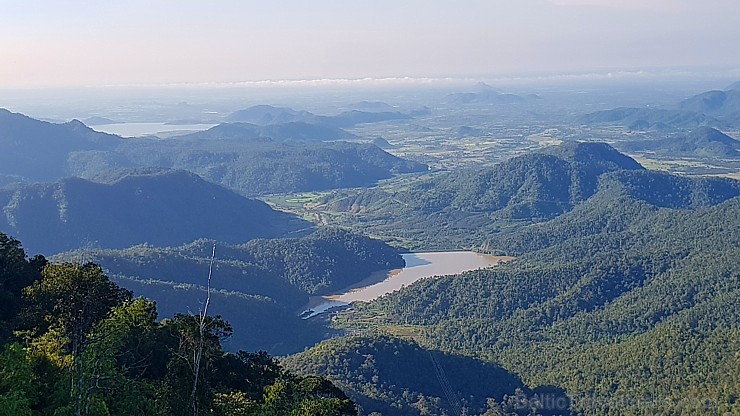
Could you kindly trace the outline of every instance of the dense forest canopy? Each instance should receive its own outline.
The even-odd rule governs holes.
[[[213,245],[217,246],[217,258],[214,264],[215,276],[210,285],[215,289],[213,311],[231,322],[236,331],[227,345],[228,349],[260,349],[282,354],[299,351],[321,339],[326,331],[316,324],[298,319],[297,312],[309,302],[309,296],[332,293],[357,283],[374,272],[402,267],[404,263],[398,250],[378,240],[334,228],[318,228],[315,232],[303,238],[257,239],[237,245],[208,240],[199,240],[182,246],[161,248],[149,245],[142,245],[119,250],[100,250],[82,249],[60,254],[53,259],[61,261],[92,261],[103,266],[112,279],[121,285],[158,302],[161,315],[168,317],[185,310],[197,310],[204,297],[205,279]],[[259,333],[260,337],[251,337],[252,333]]]
[[[740,293],[740,227],[740,201],[738,193],[737,181],[714,182],[667,176],[649,177],[641,171],[617,172],[630,180],[619,180],[620,188],[599,193],[574,210],[548,222],[532,225],[519,232],[491,235],[490,244],[522,255],[518,260],[492,269],[470,272],[457,276],[426,280],[340,315],[340,326],[352,331],[407,334],[430,348],[466,353],[496,362],[516,374],[530,387],[553,385],[563,388],[573,400],[574,411],[603,415],[613,411],[632,413],[649,406],[651,414],[698,413],[703,409],[713,414],[738,411],[735,394],[740,386],[737,356],[740,331],[737,306]],[[323,372],[329,376],[334,370],[331,366]]]
[[[740,195],[740,187],[737,180],[713,177],[682,177],[646,169],[632,159],[604,143],[567,143],[515,157],[490,167],[462,169],[437,173],[393,187],[378,187],[368,190],[342,190],[333,192],[323,197],[321,207],[333,220],[358,231],[369,232],[417,249],[485,247],[491,238],[528,231],[521,226],[557,218],[572,210],[601,209],[592,200],[614,205],[624,193],[658,206],[692,208],[704,207]],[[624,213],[616,207],[610,215],[617,219]],[[498,245],[498,250],[515,252],[508,245]],[[606,216],[596,222],[606,221]]]
[[[183,314],[159,321],[156,303],[144,298],[133,298],[131,292],[110,281],[96,264],[48,263],[42,258],[27,259],[19,242],[0,233],[0,286],[5,306],[0,321],[3,346],[0,356],[0,415],[210,415],[233,416],[249,414],[274,415],[356,415],[355,406],[342,391],[326,380],[315,376],[295,376],[284,370],[276,360],[263,352],[225,353],[221,344],[233,333],[231,325],[218,316]]]
[[[421,98],[376,92],[393,103],[327,95],[327,102],[297,99],[307,110],[252,104],[253,97],[205,105],[191,102],[91,114],[88,123],[132,125],[168,114],[167,120],[150,123],[162,136],[127,138],[95,131],[78,121],[50,123],[0,109],[0,415],[386,415],[526,415],[739,414],[740,370],[740,199],[737,91],[662,91],[657,87],[512,91],[479,83],[463,93],[458,87],[424,92]],[[360,302],[308,316],[308,306],[405,265],[400,253],[407,250],[469,250],[517,257],[505,264],[449,276],[429,276],[368,303]]]

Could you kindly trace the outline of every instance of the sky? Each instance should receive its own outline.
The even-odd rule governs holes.
[[[38,88],[66,86],[226,83],[263,80],[480,77],[672,68],[740,68],[740,23],[740,0],[243,0],[128,0],[124,1],[52,0],[0,0],[0,88]]]

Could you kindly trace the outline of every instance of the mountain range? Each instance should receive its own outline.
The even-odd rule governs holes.
[[[66,165],[68,154],[78,151],[108,151],[125,141],[117,136],[94,131],[76,119],[62,124],[51,123],[34,119],[18,113],[14,113],[0,108],[0,174],[13,175],[30,180],[41,181],[58,179],[67,175]]]
[[[651,140],[637,140],[624,142],[617,144],[621,149],[628,152],[650,152],[657,155],[670,156],[688,156],[700,158],[737,158],[740,154],[740,142],[716,129],[708,127],[699,127],[689,133],[667,138]]]
[[[428,113],[429,109],[423,109],[406,113],[399,112],[394,108],[366,102],[359,106],[363,110],[355,109],[342,112],[336,115],[328,116],[317,115],[307,111],[298,111],[285,107],[277,107],[266,105],[260,105],[237,111],[231,114],[225,120],[229,122],[243,122],[261,125],[279,124],[291,122],[298,122],[338,128],[352,127],[358,124],[371,123],[393,120],[402,120],[411,119],[416,116]]]
[[[491,167],[435,173],[400,187],[381,187],[360,191],[336,191],[322,200],[323,208],[343,224],[407,244],[411,241],[422,242],[424,247],[456,247],[463,248],[484,246],[490,235],[510,229],[519,230],[524,223],[539,223],[556,218],[579,207],[599,193],[607,183],[621,183],[625,186],[634,183],[665,185],[668,189],[684,187],[684,191],[698,185],[694,206],[700,206],[706,198],[700,195],[717,194],[726,199],[738,193],[737,181],[719,178],[707,178],[697,182],[668,182],[664,173],[646,170],[637,162],[606,144],[591,142],[567,142],[560,145],[515,157]],[[677,196],[663,193],[657,185],[651,192],[657,198],[680,200]]]
[[[709,115],[684,110],[648,108],[637,108],[621,107],[613,109],[599,111],[587,114],[579,118],[579,122],[589,125],[600,124],[618,124],[633,130],[665,130],[673,128],[694,128],[706,125],[715,125],[719,122]]]
[[[168,139],[145,138],[123,139],[118,136],[96,132],[77,121],[61,124],[38,121],[23,115],[2,110],[0,119],[0,186],[25,182],[54,181],[73,176],[91,179],[110,170],[133,168],[160,168],[188,170],[214,182],[247,195],[332,189],[338,187],[364,186],[400,173],[423,172],[428,169],[426,165],[396,157],[375,146],[361,143],[336,142],[336,140],[355,137],[337,127],[299,122],[291,122],[261,126],[243,123],[222,124],[205,131]]]
[[[718,127],[722,128],[727,126],[736,127],[740,125],[740,89],[729,89],[725,91],[716,90],[704,92],[688,98],[673,106],[662,108],[655,108],[647,107],[643,108],[623,107],[595,112],[584,115],[578,119],[581,123],[590,125],[597,124],[617,124],[633,130],[645,130],[652,129],[657,130],[694,128],[702,126]]]
[[[353,139],[358,137],[336,127],[297,121],[286,122],[264,125],[260,125],[242,122],[223,123],[204,131],[177,136],[180,139],[201,140],[214,139],[247,140],[265,141],[270,139],[280,141],[290,140],[295,141],[331,141]]]
[[[539,153],[531,153],[516,157],[491,167],[467,169],[444,173],[420,181],[396,192],[382,189],[358,193],[356,198],[342,194],[334,201],[327,201],[332,208],[339,211],[353,209],[375,210],[387,214],[391,211],[414,212],[426,217],[440,215],[452,218],[471,215],[516,219],[534,219],[551,218],[567,211],[593,194],[596,190],[599,174],[620,169],[643,169],[637,162],[603,143],[580,143],[570,142]]]
[[[185,171],[151,169],[119,172],[98,178],[94,181],[75,178],[64,179],[58,182],[24,185],[0,191],[0,204],[3,208],[0,227],[5,233],[21,238],[29,251],[47,255],[84,246],[107,248],[121,248],[144,243],[160,246],[180,244],[200,238],[209,238],[231,243],[244,242],[257,237],[272,237],[307,227],[302,221],[289,215],[272,209],[263,202],[246,198]]]
[[[506,398],[520,404],[521,412],[535,414],[610,414],[613,410],[636,415],[650,405],[650,414],[710,413],[719,414],[736,412],[737,363],[740,293],[740,252],[740,181],[720,178],[689,178],[641,169],[619,169],[599,174],[596,192],[570,210],[547,221],[508,230],[482,229],[487,249],[517,255],[518,259],[502,266],[421,281],[367,304],[356,304],[334,320],[347,334],[363,333],[365,338],[327,341],[287,360],[291,368],[309,368],[341,384],[357,402],[388,415],[424,414],[419,405],[427,400],[457,415],[465,391],[474,397],[479,385],[496,384],[496,376],[479,377],[476,385],[463,388],[465,381],[451,382],[452,395],[440,389],[445,376],[437,383],[409,382],[405,375],[392,372],[394,357],[407,354],[406,348],[420,349],[414,373],[441,374],[431,358],[423,363],[424,349],[468,356],[499,366],[521,378],[526,387]],[[509,414],[493,393],[489,409],[474,408],[476,413]],[[373,345],[378,353],[366,355],[366,365],[349,365],[367,345]],[[615,162],[585,152],[575,158],[588,158],[596,165],[608,166]],[[526,400],[535,397],[557,399],[540,409],[544,401]],[[443,366],[442,374],[453,380],[455,370]],[[538,396],[528,389],[537,386],[550,393]],[[387,340],[391,335],[408,341]],[[569,398],[556,404],[564,392]]]

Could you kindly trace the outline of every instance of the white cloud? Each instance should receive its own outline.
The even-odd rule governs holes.
[[[678,11],[685,10],[687,3],[685,0],[547,0],[552,3],[561,6],[591,6],[613,8],[640,9],[644,9],[662,11]]]

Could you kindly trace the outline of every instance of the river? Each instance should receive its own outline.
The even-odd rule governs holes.
[[[335,294],[311,297],[309,303],[302,311],[300,315],[304,320],[335,308],[343,307],[357,301],[368,302],[388,293],[396,291],[421,279],[430,277],[457,274],[467,271],[490,267],[512,259],[514,257],[489,255],[466,251],[454,251],[452,252],[423,252],[402,254],[405,264],[403,268],[394,270],[377,272],[357,284],[342,290]]]

